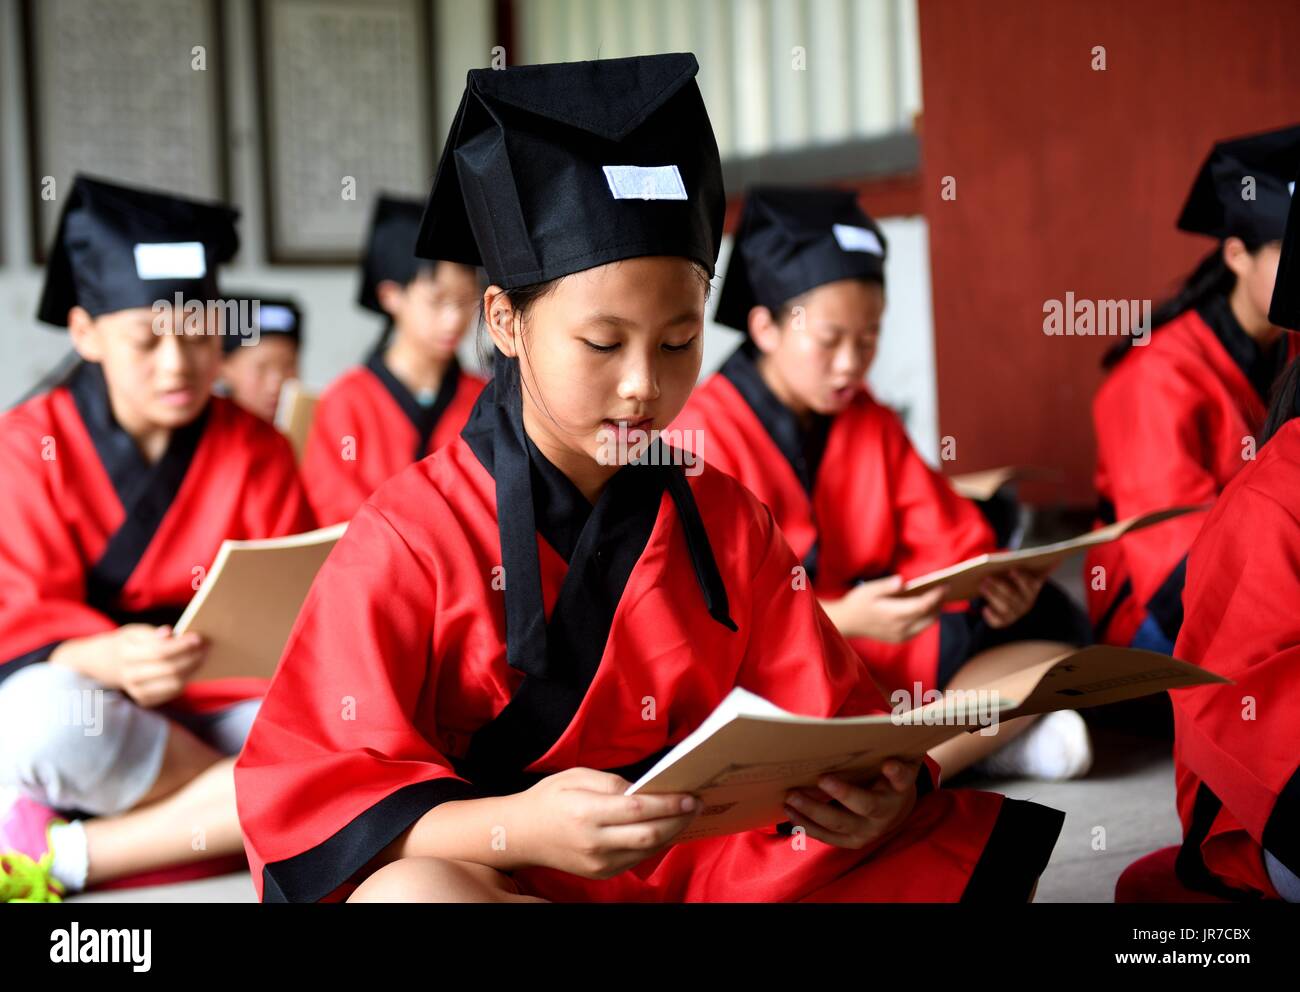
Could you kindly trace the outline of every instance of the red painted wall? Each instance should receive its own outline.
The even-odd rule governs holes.
[[[957,460],[944,467],[952,473],[1011,463],[1064,469],[1061,482],[1025,487],[1031,502],[1091,503],[1094,452],[1089,403],[1101,377],[1099,359],[1115,338],[1047,337],[1042,332],[1044,302],[1074,291],[1076,298],[1162,300],[1212,243],[1177,231],[1174,224],[1194,175],[1214,139],[1300,122],[1300,0],[919,0],[923,99],[921,202],[930,230],[941,434],[956,438]],[[1091,69],[1094,45],[1106,47],[1106,71]],[[956,200],[939,197],[944,176],[956,177]]]

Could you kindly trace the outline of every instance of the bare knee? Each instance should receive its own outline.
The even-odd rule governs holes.
[[[507,876],[487,866],[457,860],[432,857],[410,857],[393,861],[371,874],[350,896],[349,902],[477,902],[544,901],[519,894],[516,886]]]

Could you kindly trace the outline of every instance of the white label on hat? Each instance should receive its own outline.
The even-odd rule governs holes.
[[[286,306],[275,304],[261,303],[258,308],[259,312],[259,328],[264,331],[276,332],[289,331],[294,327],[294,318],[293,311]]]
[[[842,224],[834,224],[832,228],[834,235],[842,250],[866,252],[881,256],[885,255],[883,247],[877,235],[872,231],[866,228]]]
[[[626,165],[605,165],[603,169],[614,199],[671,200],[687,200],[687,193],[677,165],[649,167]]]
[[[139,243],[134,246],[134,253],[137,275],[141,280],[156,279],[197,279],[206,275],[205,249],[200,241],[170,243]]]
[[[1288,185],[1290,195],[1294,196],[1296,183],[1293,179]]]

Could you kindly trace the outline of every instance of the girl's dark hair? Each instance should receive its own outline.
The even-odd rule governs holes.
[[[1260,441],[1261,446],[1276,434],[1287,421],[1300,416],[1300,356],[1291,361],[1275,383],[1270,406]]]
[[[1172,296],[1156,306],[1152,314],[1150,332],[1154,331],[1169,323],[1187,311],[1218,295],[1227,295],[1235,287],[1236,277],[1223,261],[1222,242],[1217,247],[1205,256],[1185,279],[1180,287]],[[1135,335],[1130,334],[1123,337],[1104,354],[1102,364],[1103,369],[1113,368],[1127,353],[1137,339]],[[1259,249],[1255,246],[1247,248],[1252,254]]]
[[[519,316],[521,321],[526,320],[535,304],[552,291],[559,282],[559,278],[506,291],[511,307]],[[479,365],[488,375],[496,366],[495,359],[496,347],[487,331],[486,314],[480,301],[475,345]],[[505,366],[505,373],[512,381],[500,383],[499,387],[514,389],[519,383],[518,364],[512,363]]]

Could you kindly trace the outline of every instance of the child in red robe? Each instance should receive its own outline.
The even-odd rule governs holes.
[[[210,392],[221,363],[222,314],[206,304],[218,298],[214,271],[236,251],[235,211],[225,207],[78,177],[66,200],[38,317],[68,330],[83,361],[68,381],[0,416],[5,522],[0,551],[0,788],[17,792],[17,800],[0,817],[0,900],[49,898],[115,877],[240,852],[231,768],[267,683],[253,679],[192,682],[205,654],[198,635],[172,636],[171,630],[225,539],[264,538],[309,530],[314,524],[288,443],[271,425]]]
[[[362,507],[314,584],[235,773],[240,814],[262,900],[1027,900],[1060,830],[1060,813],[987,793],[937,789],[933,762],[891,759],[870,783],[831,777],[788,796],[785,822],[760,830],[677,845],[672,840],[702,811],[691,795],[623,795],[630,783],[705,719],[736,685],[800,713],[823,715],[880,712],[885,705],[867,669],[831,625],[811,592],[791,580],[796,561],[768,511],[733,479],[660,444],[654,457],[628,462],[607,448],[620,431],[661,431],[681,409],[698,375],[707,282],[717,258],[724,208],[720,162],[689,53],[472,72],[430,197],[419,252],[488,269],[484,314],[496,353],[496,371],[459,439],[387,483]]]

